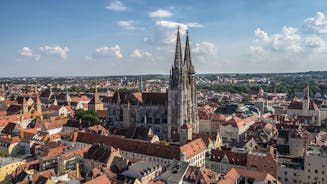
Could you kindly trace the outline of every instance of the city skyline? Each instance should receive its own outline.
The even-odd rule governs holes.
[[[177,26],[181,27],[182,46],[185,42],[185,31],[189,30],[191,41],[192,59],[198,73],[251,73],[294,72],[314,70],[327,70],[327,65],[323,63],[326,56],[327,27],[326,10],[322,8],[327,2],[317,0],[308,4],[307,1],[287,2],[281,0],[275,1],[226,1],[208,2],[188,1],[178,2],[170,1],[160,2],[127,0],[123,1],[115,0],[111,1],[71,1],[63,3],[63,1],[50,2],[32,1],[27,2],[9,1],[0,1],[0,21],[2,25],[0,29],[0,37],[2,54],[0,58],[1,71],[0,77],[29,76],[72,76],[150,74],[168,74],[169,69],[173,62],[175,35]]]

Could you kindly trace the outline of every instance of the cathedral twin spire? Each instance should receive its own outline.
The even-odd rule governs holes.
[[[188,31],[186,31],[186,40],[185,47],[184,60],[183,62],[182,50],[179,27],[177,29],[177,33],[176,48],[175,52],[174,67],[180,68],[184,66],[190,73],[190,70],[193,70],[193,65],[192,65],[190,49],[189,40]]]

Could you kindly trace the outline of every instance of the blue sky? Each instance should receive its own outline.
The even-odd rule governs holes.
[[[0,76],[49,76],[94,75],[145,74],[151,73],[168,74],[173,60],[173,56],[176,28],[179,24],[182,34],[182,40],[185,40],[185,30],[188,29],[190,34],[193,62],[198,73],[273,72],[290,72],[316,70],[327,70],[326,54],[327,48],[327,20],[326,16],[327,4],[326,0],[205,0],[185,0],[181,1],[171,0],[160,1],[156,0],[58,0],[54,1],[32,0],[21,1],[11,0],[0,0]]]

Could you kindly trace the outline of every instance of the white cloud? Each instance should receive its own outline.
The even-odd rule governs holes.
[[[255,35],[259,38],[263,40],[268,41],[269,40],[268,35],[268,34],[259,28],[258,27],[255,31]]]
[[[121,1],[117,0],[114,0],[110,2],[110,3],[106,8],[106,9],[114,11],[123,11],[127,9],[127,8]]]
[[[34,59],[35,61],[39,61],[40,59],[40,55],[38,54],[33,54],[32,49],[28,47],[23,47],[19,52],[19,53],[21,56]]]
[[[137,28],[134,26],[135,22],[130,20],[126,20],[128,21],[118,21],[117,24],[118,25],[124,28],[124,29],[131,30],[133,30]]]
[[[46,46],[42,46],[39,48],[41,52],[46,54],[47,55],[53,55],[61,57],[63,59],[67,59],[67,58],[69,51],[68,47],[52,46],[44,45]]]
[[[306,46],[312,48],[320,48],[325,46],[325,41],[321,38],[317,36],[309,36],[305,38],[304,41]]]
[[[176,35],[177,27],[180,27],[180,34],[184,36],[187,29],[187,25],[182,23],[171,21],[162,20],[160,21],[156,21],[155,26],[155,38],[154,42],[158,43],[159,44],[168,44],[175,43],[176,39]]]
[[[151,53],[147,51],[144,51],[138,48],[137,48],[135,49],[134,49],[130,56],[131,58],[140,59],[144,59],[148,61],[152,61],[154,59]]]
[[[155,11],[149,13],[149,16],[153,18],[167,18],[172,16],[174,14],[168,10],[159,9]]]
[[[218,54],[218,50],[217,46],[213,43],[204,41],[205,42],[195,43],[193,46],[191,43],[191,47],[192,53],[195,59],[195,61],[198,61],[202,63],[207,63],[207,61],[212,61],[217,59]]]
[[[201,42],[199,43],[195,43],[195,44],[192,49],[192,52],[196,54],[203,55],[217,55],[217,51],[218,51],[217,47],[214,43],[208,42]]]
[[[155,24],[160,27],[169,28],[177,29],[178,25],[179,26],[181,30],[185,30],[187,29],[187,25],[186,24],[172,21],[160,20],[162,21],[156,21],[156,23]]]
[[[321,12],[317,12],[315,17],[305,19],[302,27],[298,29],[296,28],[284,26],[280,33],[273,34],[269,34],[262,29],[258,28],[254,31],[256,38],[253,43],[249,48],[249,53],[257,59],[259,55],[262,59],[273,61],[283,60],[285,61],[294,60],[294,58],[308,58],[310,59],[320,57],[318,53],[322,53],[327,51],[326,42],[326,38],[323,34],[327,33],[327,20],[325,14]]]
[[[297,29],[292,27],[288,27],[284,26],[281,32],[281,33],[270,35],[269,35],[264,31],[259,28],[255,30],[255,34],[258,39],[255,41],[258,43],[264,48],[271,51],[288,52],[292,52],[297,53],[303,51],[302,39],[300,34],[299,34]]]
[[[186,24],[188,27],[200,28],[204,26],[203,25],[199,23],[195,22],[190,22]]]
[[[32,49],[31,49],[28,47],[23,47],[20,51],[20,55],[23,56],[30,57],[34,54],[32,54]]]
[[[325,14],[322,12],[317,12],[315,16],[315,17],[308,18],[304,20],[304,27],[307,31],[320,34],[326,34],[327,32],[327,20]]]
[[[124,58],[123,57],[123,56],[121,52],[121,49],[119,45],[116,45],[111,47],[104,46],[106,47],[96,48],[96,52],[98,55],[105,56],[113,56],[117,58],[118,59]]]

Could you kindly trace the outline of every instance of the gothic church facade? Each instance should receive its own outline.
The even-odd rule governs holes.
[[[107,106],[108,111],[109,123],[117,127],[125,128],[133,126],[146,126],[151,128],[161,139],[172,140],[174,134],[181,134],[181,126],[186,123],[191,124],[193,132],[198,133],[199,131],[199,123],[196,98],[196,90],[195,85],[196,83],[194,65],[192,63],[188,32],[186,36],[184,56],[183,59],[182,48],[179,29],[178,28],[177,35],[176,46],[174,62],[171,68],[169,81],[169,85],[167,93],[149,93],[135,92],[137,93],[116,92]]]

